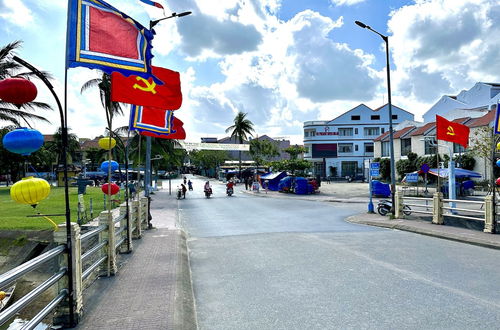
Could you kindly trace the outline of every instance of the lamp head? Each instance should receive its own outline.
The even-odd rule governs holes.
[[[187,12],[183,12],[176,15],[177,17],[181,17],[189,15],[193,12],[190,11],[185,11]]]
[[[359,21],[355,21],[355,25],[356,24],[362,28],[366,28],[369,27],[365,24]]]

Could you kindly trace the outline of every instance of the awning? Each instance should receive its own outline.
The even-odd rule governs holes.
[[[283,173],[285,172],[272,172],[261,176],[261,179],[270,180],[272,180],[276,178],[282,174]],[[286,176],[286,173],[285,174]]]
[[[470,177],[471,178],[481,178],[482,176],[480,173],[464,169],[459,168],[455,168],[455,177],[458,178]],[[444,178],[448,178],[448,169],[446,168],[444,169],[431,169],[429,170],[429,174],[430,174]]]

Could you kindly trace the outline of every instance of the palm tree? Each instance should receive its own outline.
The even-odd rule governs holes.
[[[56,154],[57,154],[57,164],[62,164],[61,152],[63,148],[62,147],[62,129],[59,127],[57,131],[54,133],[52,141],[46,141],[46,149]],[[68,139],[67,152],[68,162],[72,160],[76,160],[80,151],[80,144],[77,135],[68,132]],[[68,131],[70,130],[68,127]]]
[[[48,110],[52,108],[47,104],[40,102],[31,102],[20,105],[20,106],[5,102],[0,100],[0,121],[5,121],[20,127],[20,121],[23,120],[29,125],[28,120],[37,120],[46,122],[50,122],[42,116],[32,113],[33,111],[42,110]],[[0,80],[17,77],[29,79],[36,77],[35,73],[29,72],[19,72],[23,67],[12,59],[15,50],[20,47],[22,41],[16,41],[11,43],[10,43],[0,49]],[[53,78],[46,72],[41,73],[49,79]]]
[[[244,141],[248,140],[248,136],[252,136],[252,132],[254,132],[253,124],[250,120],[245,118],[247,114],[240,111],[234,119],[234,124],[226,129],[225,133],[231,133],[231,138],[236,137],[240,145]],[[242,164],[241,155],[241,151],[239,151],[239,175],[241,178],[241,162]]]

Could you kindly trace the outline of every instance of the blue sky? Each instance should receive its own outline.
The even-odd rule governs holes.
[[[354,21],[359,20],[390,37],[393,103],[415,114],[418,118],[443,95],[458,93],[473,86],[476,81],[500,82],[500,3],[495,0],[220,0],[156,0],[165,6],[167,14],[172,12],[193,11],[192,15],[183,18],[166,20],[157,25],[154,46],[154,65],[166,67],[180,72],[184,98],[183,106],[176,114],[185,124],[188,141],[197,142],[201,136],[222,137],[238,110],[247,112],[259,135],[290,137],[293,143],[302,143],[302,122],[309,120],[329,120],[363,102],[374,109],[387,101],[384,44],[380,37],[355,25]],[[66,15],[67,0],[0,0],[0,45],[22,39],[24,43],[19,55],[40,68],[53,73],[58,93],[63,94]],[[105,116],[96,91],[79,92],[84,81],[98,76],[97,72],[82,67],[68,70],[69,127],[77,136],[92,138],[104,132]],[[111,4],[147,26],[149,20],[162,17],[162,11],[135,0],[108,0]],[[35,123],[35,127],[45,133],[52,133],[57,129],[58,117],[56,113],[45,112],[54,125]],[[40,86],[38,100],[53,103],[49,94]],[[116,118],[115,126],[125,125],[128,119]]]

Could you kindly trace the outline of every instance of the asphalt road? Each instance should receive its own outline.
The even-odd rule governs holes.
[[[411,233],[352,224],[344,221],[347,216],[366,211],[366,205],[317,202],[279,198],[263,198],[250,196],[241,192],[242,187],[237,185],[234,197],[226,197],[223,185],[213,184],[214,194],[209,200],[203,196],[202,181],[194,179],[194,192],[188,192],[187,199],[179,201],[180,215],[179,223],[189,234],[188,244],[199,329],[499,329],[500,323],[500,251],[493,250]]]

